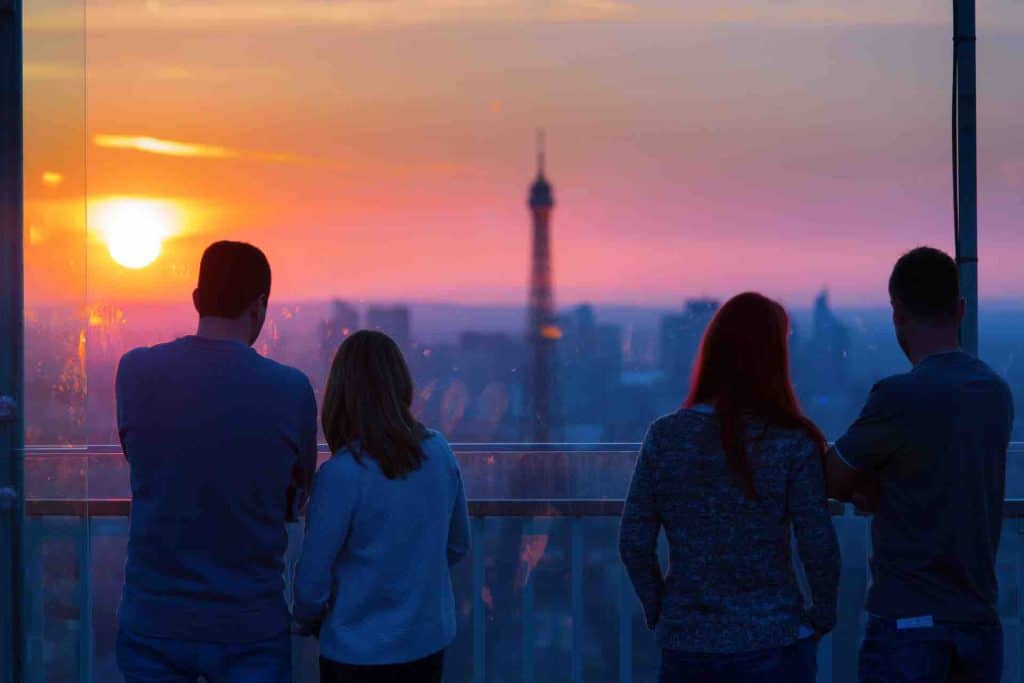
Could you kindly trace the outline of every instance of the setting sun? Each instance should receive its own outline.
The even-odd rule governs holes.
[[[93,207],[91,227],[99,231],[112,259],[125,268],[140,269],[149,266],[160,256],[164,240],[176,231],[177,218],[174,209],[163,201],[147,199],[125,198],[116,198],[100,201]]]

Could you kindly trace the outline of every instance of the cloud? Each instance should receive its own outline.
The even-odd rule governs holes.
[[[753,24],[769,26],[886,25],[951,25],[950,7],[935,0],[858,0],[637,0],[175,0],[150,0],[128,3],[123,0],[91,0],[87,20],[88,30],[291,30],[297,28],[390,28],[459,23],[539,23],[639,21],[670,22],[683,28],[735,24]],[[25,26],[27,31],[83,30],[82,8],[66,6],[35,9],[26,13]],[[982,13],[978,17],[979,26],[994,28],[1024,28],[1024,14]],[[1010,6],[1018,0],[1004,0]]]
[[[99,0],[89,6],[88,24],[89,30],[181,29],[234,28],[264,26],[272,28],[318,27],[335,25],[357,27],[393,27],[451,23],[484,22],[552,22],[597,21],[628,18],[635,14],[636,7],[626,0],[286,0],[239,0],[162,2],[158,0],[129,5],[108,0]],[[55,8],[26,14],[25,30],[81,30],[82,12],[73,8]]]
[[[147,136],[111,134],[96,134],[93,139],[94,144],[101,148],[133,151],[166,156],[201,159],[231,159],[296,164],[318,164],[324,161],[292,154],[246,150],[217,145],[169,140]]]

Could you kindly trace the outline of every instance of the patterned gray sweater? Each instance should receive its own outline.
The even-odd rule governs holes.
[[[824,633],[834,627],[840,566],[838,545],[826,500],[821,455],[812,440],[801,432],[751,425],[749,443],[759,501],[745,498],[733,479],[721,447],[718,422],[714,415],[686,408],[656,421],[650,428],[638,458],[621,522],[620,553],[642,605],[649,628],[654,628],[661,648],[693,652],[728,653],[784,646],[796,640],[801,623]],[[791,557],[791,540],[794,535],[810,589],[812,603],[808,608],[798,586]],[[668,542],[670,569],[664,577],[657,556],[658,534],[663,528]]]

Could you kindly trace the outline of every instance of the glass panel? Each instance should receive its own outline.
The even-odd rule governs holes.
[[[417,380],[417,413],[457,442],[546,441],[609,443],[584,453],[534,449],[461,451],[471,498],[484,500],[620,498],[631,470],[631,451],[652,418],[676,408],[683,397],[701,334],[717,305],[735,292],[754,287],[782,300],[793,314],[793,369],[801,402],[831,437],[853,418],[874,381],[908,366],[892,334],[884,284],[897,254],[922,242],[952,249],[949,155],[950,8],[936,3],[718,2],[378,3],[89,0],[87,94],[84,7],[74,0],[36,0],[26,6],[26,362],[32,663],[37,680],[118,680],[113,658],[114,615],[121,583],[126,520],[90,518],[89,498],[126,498],[128,473],[116,446],[112,375],[124,350],[190,332],[195,321],[189,298],[202,248],[215,239],[245,239],[266,248],[276,272],[270,319],[258,350],[305,371],[320,393],[336,345],[358,327],[383,329],[400,341]],[[478,555],[456,570],[461,632],[448,670],[451,680],[522,680],[526,660],[539,681],[614,670],[647,681],[655,650],[630,593],[618,583],[614,520],[509,516],[499,508],[477,516]],[[979,5],[979,130],[983,353],[1024,397],[1016,232],[1024,139],[1015,135],[1022,91],[1012,87],[1024,25],[1019,4],[986,2]],[[840,628],[825,649],[837,681],[852,670],[861,623],[867,547],[864,519],[841,518],[845,568]],[[1019,643],[1020,546],[1016,523],[1008,523],[999,567],[1009,643]],[[1020,452],[1012,452],[1008,493],[1021,496]],[[536,125],[547,127],[546,159],[537,159]]]
[[[85,119],[84,6],[77,0],[28,2],[24,9],[25,212],[26,382],[26,443],[30,445],[81,445],[86,443],[85,363],[86,333]]]
[[[1024,144],[1015,112],[1024,106],[1024,92],[1012,86],[1014,70],[1024,56],[1024,7],[1010,3],[983,2],[978,5],[978,33],[985,39],[978,44],[978,187],[979,259],[981,304],[980,344],[982,356],[1009,380],[1018,407],[1024,405],[1024,337],[1020,323],[1024,312],[1024,288],[1017,263],[1022,252],[1020,222],[1022,189],[1024,185]],[[1014,438],[1024,440],[1024,410],[1017,409]],[[1017,496],[1024,496],[1024,477],[1016,478]]]
[[[28,682],[91,680],[92,642],[91,631],[87,459],[73,453],[87,443],[86,359],[87,331],[86,267],[85,66],[84,6],[81,0],[44,0],[24,3],[25,232],[25,419],[27,451],[25,469],[27,565],[25,569],[27,598]],[[66,499],[79,501],[77,508],[42,517],[39,499]]]
[[[921,242],[951,247],[948,157],[949,15],[947,6],[821,3],[590,3],[446,5],[302,2],[254,8],[248,0],[167,3],[96,0],[90,4],[89,180],[93,199],[90,248],[90,437],[115,442],[110,376],[121,351],[191,330],[195,319],[188,300],[202,248],[216,238],[248,239],[266,248],[275,269],[274,307],[258,349],[306,371],[320,390],[336,343],[359,326],[381,328],[400,340],[414,368],[421,416],[459,441],[638,441],[649,421],[680,404],[700,334],[718,301],[749,287],[782,299],[795,315],[794,362],[801,399],[831,437],[851,420],[874,380],[907,366],[889,330],[885,282],[895,255]],[[547,126],[546,184],[535,188],[534,125]],[[542,387],[548,396],[542,433],[534,425]],[[534,314],[529,317],[527,283],[537,284]]]

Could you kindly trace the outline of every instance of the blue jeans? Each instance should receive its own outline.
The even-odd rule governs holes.
[[[814,683],[817,671],[817,641],[805,637],[788,646],[741,653],[695,653],[663,650],[658,683]]]
[[[274,639],[252,643],[226,643],[198,642],[148,637],[121,629],[117,636],[116,654],[118,665],[127,683],[195,683],[201,675],[210,683],[291,683],[291,634],[286,632]]]
[[[1003,637],[1001,624],[961,624],[939,623],[921,628],[900,629],[894,620],[871,616],[869,620],[860,653],[859,676],[860,683],[944,683],[948,682],[997,683],[1001,682],[1003,663]]]

